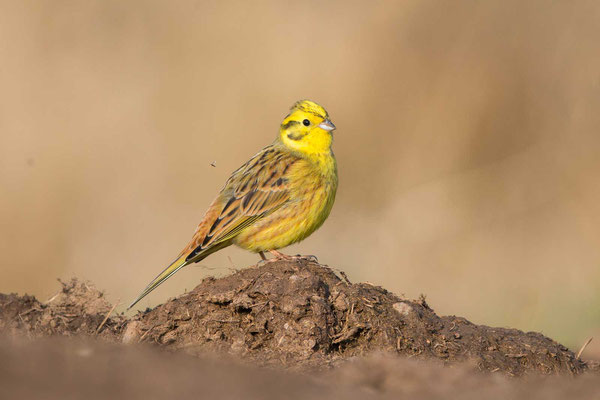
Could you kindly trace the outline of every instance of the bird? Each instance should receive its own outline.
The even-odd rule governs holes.
[[[128,310],[183,267],[201,261],[211,254],[233,244],[243,249],[257,253],[266,261],[265,252],[269,252],[277,259],[291,259],[277,250],[305,239],[322,225],[329,215],[334,203],[338,184],[337,162],[332,150],[333,132],[336,128],[323,107],[311,100],[300,100],[293,104],[289,112],[280,125],[279,133],[273,143],[265,147],[232,173],[215,199],[209,207],[198,226],[191,240],[172,263],[150,282],[137,298],[129,305]]]

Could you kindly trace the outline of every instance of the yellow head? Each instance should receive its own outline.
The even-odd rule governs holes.
[[[325,109],[316,103],[309,100],[302,100],[295,103],[292,107],[289,114],[283,121],[281,125],[279,138],[284,145],[293,150],[306,154],[329,153],[331,149],[332,139],[332,132],[336,126],[331,122]]]

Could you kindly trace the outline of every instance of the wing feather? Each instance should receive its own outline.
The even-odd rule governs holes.
[[[244,229],[279,208],[289,200],[288,176],[291,165],[298,161],[297,157],[281,150],[274,146],[268,146],[233,173],[227,182],[199,225],[191,242],[184,250],[182,254],[188,253],[186,261],[193,262],[202,257],[206,250],[232,239]]]

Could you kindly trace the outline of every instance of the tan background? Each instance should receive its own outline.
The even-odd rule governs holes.
[[[113,300],[129,301],[179,252],[229,173],[274,138],[280,121],[295,100],[308,97],[325,105],[337,127],[334,146],[339,164],[341,184],[333,214],[319,232],[287,252],[315,254],[325,263],[346,270],[353,281],[369,281],[412,298],[423,292],[438,313],[462,315],[476,322],[542,332],[576,349],[590,336],[600,336],[600,160],[600,6],[598,2],[505,1],[291,2],[115,1],[1,1],[0,11],[0,292],[27,292],[46,299],[58,289],[56,278],[81,277],[95,282]],[[256,262],[257,256],[232,247],[182,271],[141,303],[144,308],[191,288],[205,276],[227,274],[232,263],[239,268]],[[600,353],[600,337],[585,353]]]

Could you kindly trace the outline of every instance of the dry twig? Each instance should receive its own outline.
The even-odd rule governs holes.
[[[117,300],[117,301],[109,311],[101,323],[96,330],[95,332],[96,336],[107,321],[109,317],[114,310],[120,302],[120,299]]]
[[[578,360],[585,349],[589,344],[592,341],[593,337],[590,337],[583,345],[578,352],[576,356],[576,357]]]

